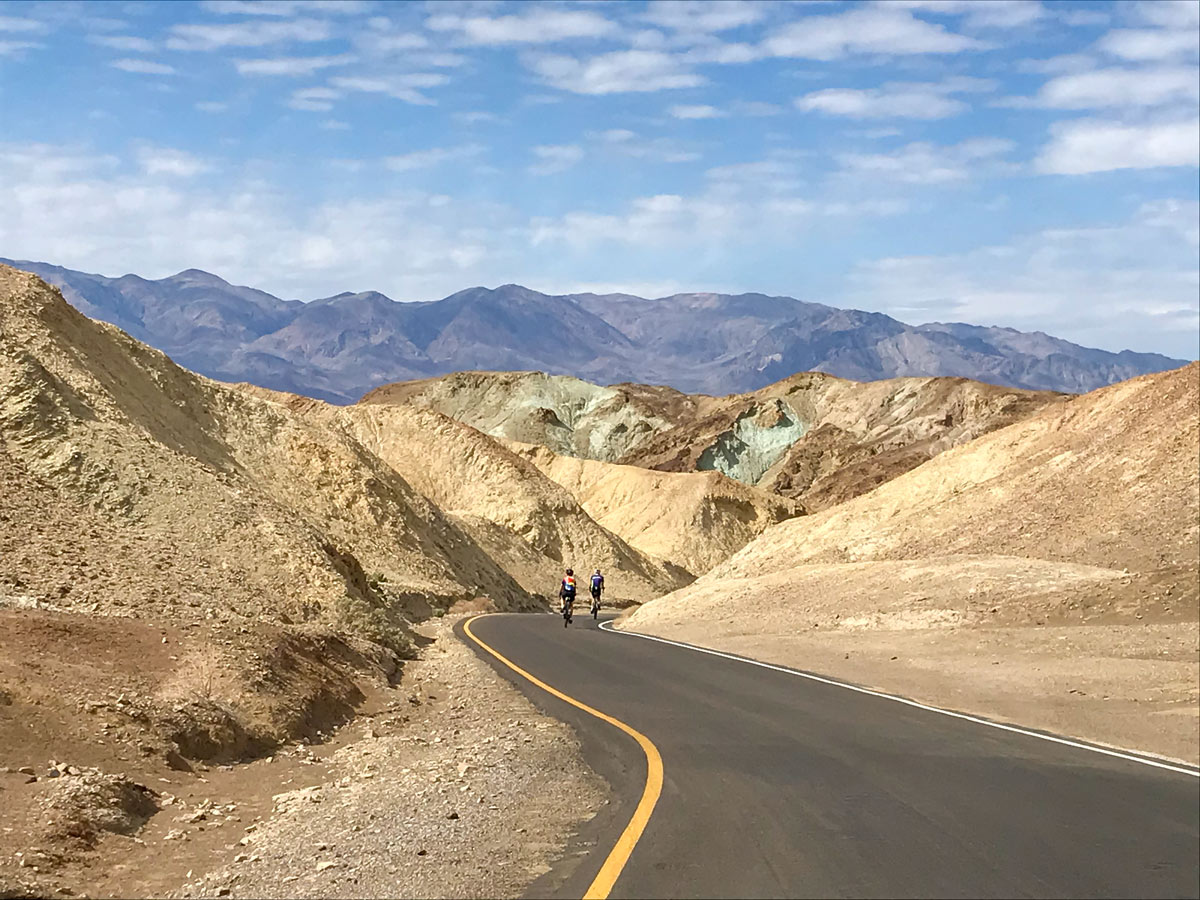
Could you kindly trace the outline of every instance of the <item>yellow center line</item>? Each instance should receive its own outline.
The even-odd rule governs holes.
[[[465,622],[462,628],[469,638],[505,665],[546,692],[606,722],[633,737],[645,754],[647,765],[647,777],[642,796],[630,820],[584,895],[584,900],[606,900],[640,838],[660,796],[663,780],[663,766],[661,756],[655,745],[643,734],[623,722],[573,698],[542,681],[501,654],[475,635],[470,625],[483,616],[475,616]]]

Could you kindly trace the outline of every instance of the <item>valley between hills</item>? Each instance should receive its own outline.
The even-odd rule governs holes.
[[[1200,703],[1200,363],[1186,364],[1078,394],[923,375],[860,381],[807,370],[727,396],[539,371],[457,371],[309,397],[291,380],[214,381],[113,324],[87,317],[37,274],[0,265],[0,872],[1,896],[515,896],[564,861],[563,836],[581,829],[612,800],[610,787],[584,764],[577,736],[497,676],[452,633],[451,624],[473,612],[543,612],[554,605],[562,569],[603,570],[620,628],[797,667],[945,707],[1195,764]],[[631,322],[630,297],[609,303]]]

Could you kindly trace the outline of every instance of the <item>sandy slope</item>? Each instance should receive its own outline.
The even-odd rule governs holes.
[[[697,574],[706,572],[742,547],[770,525],[800,513],[798,504],[739,483],[717,472],[669,473],[555,454],[542,446],[510,442],[510,447],[577,498],[585,511],[604,526],[647,554],[676,563]]]
[[[487,593],[503,606],[528,603],[531,599],[466,533],[387,465],[346,434],[317,426],[283,407],[189,373],[113,327],[88,320],[34,276],[0,268],[0,449],[7,485],[0,543],[39,533],[39,552],[20,551],[3,559],[5,591],[72,607],[89,604],[163,615],[193,615],[196,609],[286,622],[322,621],[353,628],[367,635],[404,643],[404,600],[434,605]],[[122,570],[135,573],[121,589],[99,591],[63,575],[67,572],[111,568],[103,541],[92,540],[92,533],[112,535],[123,548]],[[89,510],[86,516],[43,519],[39,514],[45,494]],[[367,580],[380,573],[392,587],[388,598]],[[156,560],[151,571],[143,564],[148,555]]]
[[[912,644],[914,633],[935,635],[922,644],[923,668],[937,675],[941,653],[959,656],[992,629],[1018,627],[1032,655],[1059,658],[1050,637],[1036,637],[1053,625],[1087,626],[1095,638],[1073,663],[1078,679],[1113,675],[1118,646],[1152,623],[1175,634],[1182,643],[1174,650],[1153,651],[1141,666],[1126,666],[1122,689],[1131,700],[1149,684],[1175,684],[1163,702],[1184,705],[1185,715],[1156,720],[1166,731],[1144,735],[1151,746],[1195,749],[1197,688],[1196,667],[1200,542],[1200,391],[1200,363],[1170,372],[1138,378],[1047,408],[1035,416],[945,453],[867,494],[820,513],[776,525],[692,586],[642,607],[629,620],[628,627],[764,654],[800,665],[811,664],[814,644],[840,652],[876,633],[875,646]],[[872,677],[885,686],[898,680],[851,662],[837,667],[849,677]],[[1027,700],[1051,705],[1025,711],[1035,718],[1072,698],[1049,698],[1030,685]],[[946,692],[933,676],[907,682],[935,700]],[[1191,680],[1163,676],[1161,666],[1190,659]],[[996,707],[995,696],[982,689],[965,700],[984,712]],[[1048,727],[1076,720],[1048,717]]]

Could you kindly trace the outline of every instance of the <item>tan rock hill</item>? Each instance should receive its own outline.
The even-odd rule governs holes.
[[[385,385],[366,394],[360,404],[410,404],[434,409],[494,437],[546,446],[555,453],[613,462],[655,435],[694,416],[698,400],[669,388],[634,385],[603,387],[572,377],[532,372],[460,372],[442,377]]]
[[[663,562],[674,558],[631,547],[621,536],[597,523],[570,491],[542,473],[535,465],[480,431],[430,409],[407,405],[361,404],[351,407],[336,407],[292,395],[288,403],[313,418],[342,429],[405,476],[413,486],[447,513],[528,591],[554,597],[565,566],[574,568],[582,579],[583,571],[598,567],[609,573],[610,599],[643,602],[691,582],[694,576],[679,566]]]
[[[696,574],[707,572],[762,532],[768,526],[801,513],[798,503],[741,484],[717,472],[661,472],[556,454],[542,446],[510,442],[510,446],[574,496],[590,516],[640,550],[654,557],[670,560]]]
[[[1200,583],[1200,472],[1199,363],[1128,381],[1047,408],[1025,420],[948,451],[871,492],[820,513],[777,524],[691,587],[644,606],[630,620],[632,626],[654,630],[686,619],[739,622],[739,627],[781,634],[793,629],[827,626],[846,628],[950,626],[1000,622],[1195,620]]]
[[[819,373],[801,373],[752,393],[719,397],[683,394],[670,388],[627,384],[602,387],[573,378],[532,372],[502,373],[473,372],[385,386],[367,395],[361,403],[408,403],[432,408],[502,439],[545,446],[556,454],[673,472],[717,471],[740,482],[797,500],[809,511],[822,509],[869,490],[953,446],[1016,421],[1063,399],[1065,395],[1009,389],[956,378],[903,378],[861,383]]]
[[[395,471],[346,433],[324,428],[276,403],[191,374],[114,327],[88,320],[36,277],[0,266],[0,458],[6,487],[0,541],[4,548],[0,593],[72,608],[107,608],[166,616],[209,613],[215,617],[329,623],[404,649],[407,645],[405,615],[485,594],[503,608],[532,604],[532,599],[470,536]]]
[[[902,378],[860,383],[819,373],[801,373],[752,393],[727,397],[710,403],[698,418],[658,434],[622,457],[621,462],[670,471],[719,470],[740,481],[801,501],[810,512],[823,509],[865,492],[950,448],[1019,420],[1065,396],[1042,392],[1023,391],[954,378]]]

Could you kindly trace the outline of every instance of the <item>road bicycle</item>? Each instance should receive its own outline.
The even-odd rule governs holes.
[[[566,597],[563,601],[562,613],[564,621],[564,627],[567,627],[571,623],[573,616],[573,606],[574,598]]]

